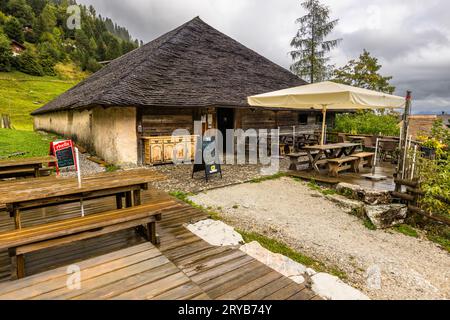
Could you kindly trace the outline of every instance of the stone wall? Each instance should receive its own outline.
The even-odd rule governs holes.
[[[34,123],[35,129],[55,133],[72,139],[109,163],[120,165],[134,165],[138,163],[137,148],[136,121],[136,109],[132,107],[117,107],[107,108],[97,107],[91,110],[75,111],[64,111],[46,114],[38,115],[34,117]]]

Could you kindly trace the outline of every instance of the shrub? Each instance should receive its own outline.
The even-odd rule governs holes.
[[[30,50],[26,50],[26,51],[16,58],[16,67],[18,70],[31,75],[39,76],[43,76],[45,73],[40,63],[38,56]]]
[[[102,68],[102,65],[99,63],[93,58],[89,58],[86,63],[83,69],[84,69],[91,72],[96,72]]]
[[[387,136],[398,136],[400,133],[399,121],[396,114],[390,114],[380,115],[370,111],[364,111],[353,114],[345,114],[337,115],[336,120],[335,130],[339,132],[354,134],[358,134],[377,135],[380,133]]]

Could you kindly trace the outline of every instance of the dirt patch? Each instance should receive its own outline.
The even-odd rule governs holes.
[[[228,223],[237,228],[247,231],[261,233],[286,243],[293,248],[323,262],[337,267],[346,272],[349,284],[361,290],[373,299],[450,299],[450,255],[433,243],[426,240],[409,237],[393,231],[385,230],[372,231],[366,228],[359,219],[346,213],[318,192],[312,190],[304,183],[287,178],[255,184],[243,184],[199,194],[191,198],[195,202],[206,207],[211,207],[222,214]]]

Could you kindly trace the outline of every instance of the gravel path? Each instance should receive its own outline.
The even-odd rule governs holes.
[[[218,175],[212,176],[208,184],[205,180],[205,175],[202,171],[196,174],[193,180],[192,175],[193,165],[164,165],[159,166],[150,167],[149,170],[153,170],[162,174],[165,175],[166,179],[162,181],[153,183],[153,186],[166,192],[179,191],[187,193],[198,193],[207,190],[238,184],[263,177],[261,170],[263,167],[259,165],[226,165],[222,166],[223,174],[223,180]],[[287,171],[289,164],[289,160],[285,159],[280,159],[280,171],[283,172]]]
[[[83,176],[96,175],[94,174],[105,172],[105,168],[96,163],[91,161],[87,159],[90,155],[86,153],[87,154],[80,154],[80,164],[82,176]],[[76,177],[77,175],[76,171],[72,168],[68,168],[68,169],[63,168],[61,171],[61,175],[65,177]]]
[[[450,254],[431,242],[406,236],[397,232],[380,230],[371,231],[363,226],[361,220],[346,213],[319,193],[308,188],[304,183],[287,178],[269,181],[258,184],[244,184],[211,191],[191,197],[193,201],[206,207],[212,207],[223,214],[228,223],[243,230],[260,232],[283,241],[295,249],[328,264],[339,268],[347,273],[349,284],[361,290],[373,299],[450,299]]]

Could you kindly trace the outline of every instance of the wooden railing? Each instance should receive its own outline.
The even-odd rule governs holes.
[[[392,192],[393,197],[400,199],[408,205],[408,209],[409,213],[416,214],[420,215],[427,218],[450,226],[450,219],[443,216],[430,214],[420,208],[419,203],[421,197],[425,196],[425,192],[420,189],[420,184],[418,180],[408,180],[396,179],[395,182],[397,186],[397,190],[405,190],[407,191]],[[433,195],[434,198],[450,206],[450,199],[439,195]]]

